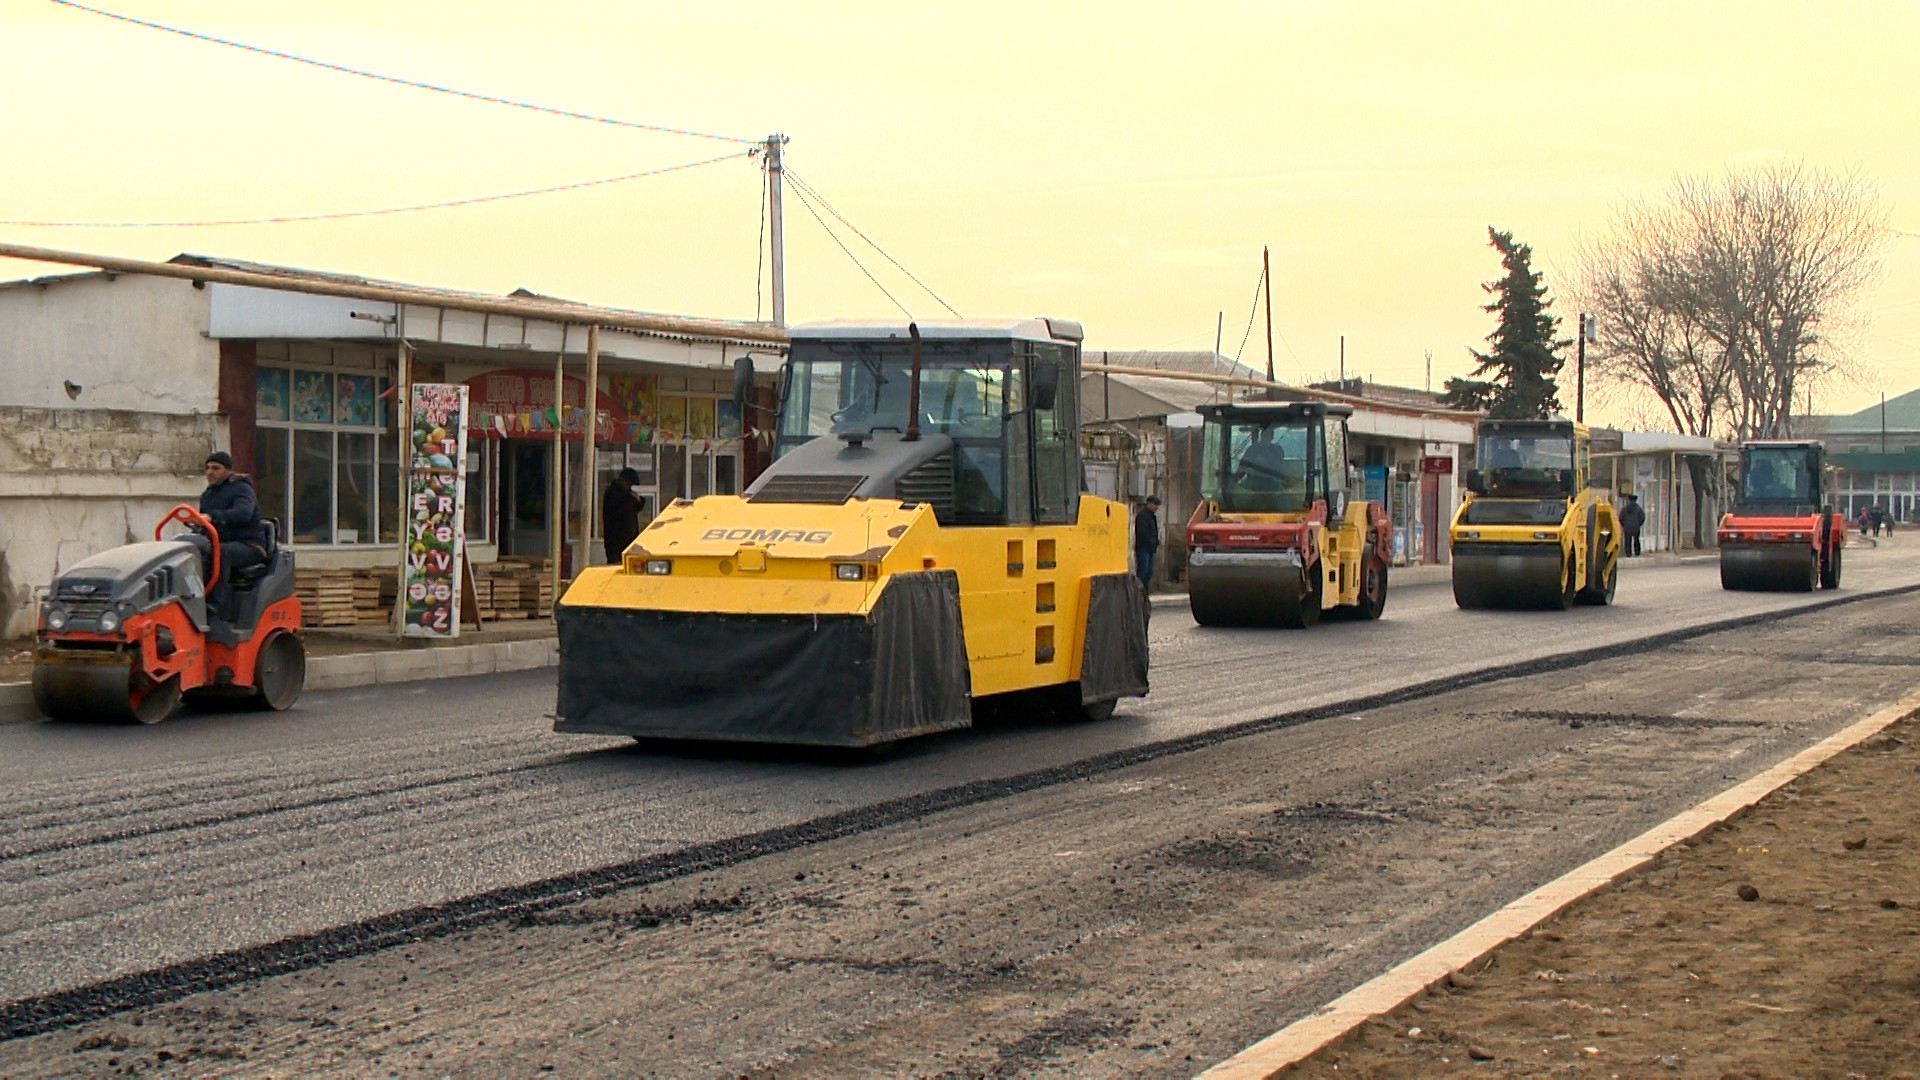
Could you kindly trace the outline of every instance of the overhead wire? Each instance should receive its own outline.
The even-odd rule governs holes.
[[[0,225],[41,228],[189,228],[264,225],[336,220],[446,209],[563,192],[627,182],[701,167],[753,155],[750,151],[730,153],[707,159],[617,176],[573,182],[511,192],[386,208],[247,218],[165,221],[63,221],[20,219],[0,219]]]
[[[760,320],[763,286],[763,272],[767,250],[767,234],[770,218],[769,202],[771,178],[767,171],[766,160],[762,159],[762,180],[760,186],[760,199],[759,236],[756,249],[756,294],[755,322]]]
[[[788,167],[784,171],[786,176],[796,187],[804,190],[806,194],[817,200],[831,214],[943,307],[957,319],[962,318],[961,314],[902,264],[882,248],[829,203],[813,186]]]
[[[820,225],[830,238],[868,279],[877,288],[904,314],[910,319],[914,318],[913,313],[878,280],[827,224],[804,191],[797,184],[793,189],[795,196]]]
[[[206,43],[214,44],[356,77],[555,116],[632,129],[758,146],[763,140],[711,133],[691,129],[640,122],[560,108],[361,69],[135,17],[69,0],[49,0],[55,4],[85,13]]]
[[[1234,362],[1238,365],[1244,352],[1245,345],[1250,338],[1251,329],[1259,310],[1261,291],[1266,281],[1267,270],[1264,264],[1260,273],[1257,277],[1252,304],[1242,340],[1234,356]]]

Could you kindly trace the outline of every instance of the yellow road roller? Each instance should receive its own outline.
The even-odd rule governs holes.
[[[1348,497],[1347,428],[1351,407],[1314,402],[1237,402],[1200,405],[1203,422],[1202,500],[1187,524],[1188,582],[1192,616],[1200,625],[1312,627],[1326,613],[1349,612],[1368,620],[1380,618],[1386,604],[1390,534],[1386,509],[1378,503]]]
[[[774,463],[740,495],[715,495],[668,504],[614,565],[583,570],[555,606],[560,648],[555,730],[661,739],[864,747],[970,725],[974,705],[992,700],[1098,720],[1112,713],[1119,698],[1147,693],[1147,596],[1128,566],[1129,521],[1125,506],[1081,492],[1078,395],[1082,330],[1070,320],[1040,318],[1002,322],[834,323],[795,327],[782,377]]]
[[[1476,467],[1467,476],[1468,495],[1450,525],[1453,593],[1459,608],[1570,608],[1576,603],[1611,604],[1616,589],[1621,537],[1616,510],[1590,488],[1591,444],[1587,427],[1564,419],[1518,420],[1482,419],[1476,428]]]

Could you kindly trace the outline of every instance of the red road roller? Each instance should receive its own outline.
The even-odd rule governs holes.
[[[1742,444],[1740,478],[1735,507],[1723,517],[1717,531],[1722,586],[1727,590],[1807,591],[1839,588],[1847,524],[1827,502],[1824,447],[1816,441],[1766,440]]]

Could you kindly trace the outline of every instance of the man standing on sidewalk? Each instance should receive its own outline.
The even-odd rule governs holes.
[[[1145,589],[1150,592],[1156,555],[1161,543],[1160,528],[1157,517],[1160,501],[1157,496],[1148,496],[1143,507],[1136,514],[1134,526],[1134,542],[1136,561],[1136,571]]]
[[[1641,532],[1645,522],[1645,512],[1638,502],[1635,494],[1627,493],[1625,506],[1620,509],[1620,521],[1623,532],[1623,556],[1636,557],[1641,554]]]

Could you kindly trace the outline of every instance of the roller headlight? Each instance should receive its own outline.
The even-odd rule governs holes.
[[[101,614],[98,621],[99,628],[102,632],[111,633],[117,630],[121,624],[120,616],[115,612],[110,610]]]
[[[56,605],[49,605],[43,616],[45,626],[51,631],[61,631],[65,629],[68,623],[68,614],[63,607]]]
[[[1470,540],[1477,540],[1481,537],[1478,530],[1463,530],[1460,535],[1461,539]]]
[[[834,577],[840,581],[859,581],[877,577],[877,566],[872,564],[854,563],[835,563],[834,568]]]
[[[1532,535],[1534,540],[1546,540],[1555,539],[1555,534],[1548,531],[1535,531]]]
[[[649,575],[669,575],[672,570],[672,562],[668,559],[647,559],[644,564],[644,572]]]

